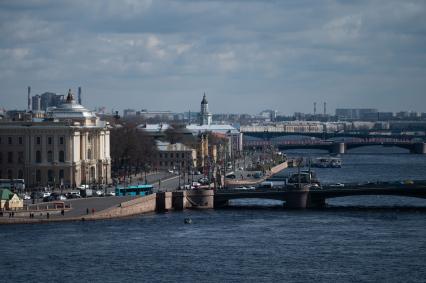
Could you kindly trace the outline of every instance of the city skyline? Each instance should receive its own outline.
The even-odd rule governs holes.
[[[286,114],[313,112],[313,103],[318,102],[317,113],[322,113],[322,103],[327,102],[328,113],[333,115],[335,108],[377,108],[382,111],[425,111],[426,39],[424,34],[426,3],[415,1],[359,1],[355,3],[340,1],[128,1],[119,2],[75,1],[70,2],[44,1],[5,1],[0,4],[1,37],[0,106],[10,109],[26,107],[26,86],[32,86],[32,95],[50,91],[64,95],[70,86],[75,94],[79,85],[83,87],[83,104],[88,107],[105,106],[109,109],[141,108],[179,112],[198,109],[203,92],[208,97],[212,113],[244,113],[255,114],[265,109],[273,109]]]

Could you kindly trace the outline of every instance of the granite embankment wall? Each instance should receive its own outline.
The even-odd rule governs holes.
[[[213,208],[214,200],[214,190],[194,190],[192,191],[186,191],[168,192],[156,193],[142,197],[137,197],[128,201],[124,201],[112,207],[87,215],[88,214],[72,217],[54,217],[52,216],[59,213],[59,211],[55,212],[56,213],[50,212],[52,217],[41,219],[39,218],[20,217],[12,218],[0,217],[0,224],[41,223],[64,221],[93,220],[107,219],[125,217],[147,213],[167,211],[172,209],[175,210],[182,210],[188,208]]]
[[[82,217],[86,220],[103,219],[125,217],[140,214],[152,212],[156,212],[156,206],[157,198],[156,194],[152,194],[144,197],[139,197],[132,200],[120,203],[118,206],[109,208],[95,213],[94,214]]]

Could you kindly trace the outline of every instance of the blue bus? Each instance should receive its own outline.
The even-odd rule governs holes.
[[[147,195],[152,194],[153,190],[153,186],[148,184],[149,185],[139,185],[123,187],[118,187],[118,185],[115,189],[115,195],[118,196],[143,196]]]

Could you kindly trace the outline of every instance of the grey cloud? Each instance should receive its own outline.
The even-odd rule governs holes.
[[[0,81],[4,87],[0,94],[0,107],[23,107],[25,103],[25,89],[30,83],[37,92],[52,90],[64,92],[69,87],[82,85],[90,108],[103,104],[111,109],[128,107],[177,110],[197,109],[201,93],[207,90],[214,112],[257,112],[264,108],[275,107],[282,112],[309,111],[313,100],[328,101],[330,108],[348,106],[352,103],[387,110],[412,109],[420,111],[426,101],[424,93],[426,83],[418,79],[426,76],[426,3],[415,1],[178,1],[82,1],[4,1],[0,3]],[[402,93],[410,97],[410,101],[402,98]],[[394,99],[384,99],[385,94]]]

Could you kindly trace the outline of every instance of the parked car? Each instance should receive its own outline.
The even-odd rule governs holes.
[[[23,197],[24,200],[31,200],[31,196],[28,194],[24,194]]]
[[[43,192],[42,195],[43,198],[48,197],[52,194],[49,192]]]
[[[209,184],[209,179],[205,177],[203,177],[199,179],[198,182],[202,184],[202,185],[206,185]]]

